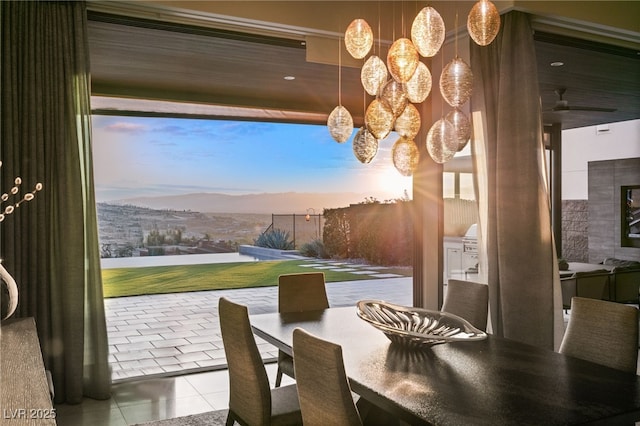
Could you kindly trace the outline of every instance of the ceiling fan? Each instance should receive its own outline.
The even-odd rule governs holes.
[[[556,102],[555,106],[549,110],[546,111],[551,112],[579,111],[609,112],[613,112],[617,110],[614,108],[593,107],[587,106],[573,106],[569,105],[568,101],[563,99],[563,96],[567,88],[559,88],[555,90],[555,92],[559,98]]]

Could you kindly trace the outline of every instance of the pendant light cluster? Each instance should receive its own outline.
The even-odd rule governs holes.
[[[404,176],[412,176],[419,162],[419,151],[414,139],[421,128],[420,114],[415,105],[425,101],[432,89],[432,75],[420,58],[434,57],[440,50],[445,38],[445,27],[443,19],[434,8],[426,6],[416,15],[411,27],[411,38],[402,37],[394,41],[389,49],[385,62],[378,56],[372,53],[365,61],[361,71],[361,81],[366,93],[375,97],[366,108],[364,119],[366,125],[356,133],[353,142],[354,155],[362,163],[370,163],[377,153],[379,142],[395,130],[399,136],[392,149],[393,162],[396,169]],[[439,84],[443,99],[454,109],[435,123],[428,132],[426,143],[427,151],[434,161],[443,163],[449,160],[465,146],[471,135],[471,123],[460,107],[470,99],[473,75],[469,66],[457,56],[457,49],[455,58],[443,68]],[[500,28],[500,16],[495,6],[488,0],[479,0],[473,7],[468,15],[467,26],[471,38],[479,45],[486,46],[494,40]],[[348,26],[344,36],[345,45],[351,56],[357,59],[365,59],[373,46],[374,37],[372,29],[364,19],[355,19]],[[351,136],[353,129],[351,114],[340,103],[329,116],[328,125],[332,137],[339,143],[343,143]]]

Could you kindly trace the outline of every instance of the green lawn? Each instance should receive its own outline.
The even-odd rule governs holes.
[[[309,262],[297,260],[287,260],[283,261],[266,261],[188,265],[103,269],[102,273],[104,298],[152,294],[254,287],[275,286],[279,275],[289,273],[296,273],[318,271],[315,269],[299,266]],[[372,279],[371,276],[324,270],[326,282],[349,281],[367,279]],[[411,268],[395,268],[384,272],[400,274],[411,276]]]

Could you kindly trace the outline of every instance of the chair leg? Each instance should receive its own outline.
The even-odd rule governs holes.
[[[282,370],[278,367],[276,375],[275,387],[280,387],[282,379],[283,374]]]
[[[226,426],[233,426],[236,422],[235,414],[230,410],[229,410],[225,425]]]

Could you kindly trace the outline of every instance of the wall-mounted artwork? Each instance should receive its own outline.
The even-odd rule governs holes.
[[[640,247],[640,185],[635,186],[626,186],[622,187],[622,193],[624,206],[621,210],[623,215],[622,226],[623,233],[621,238],[622,246],[631,247]]]

